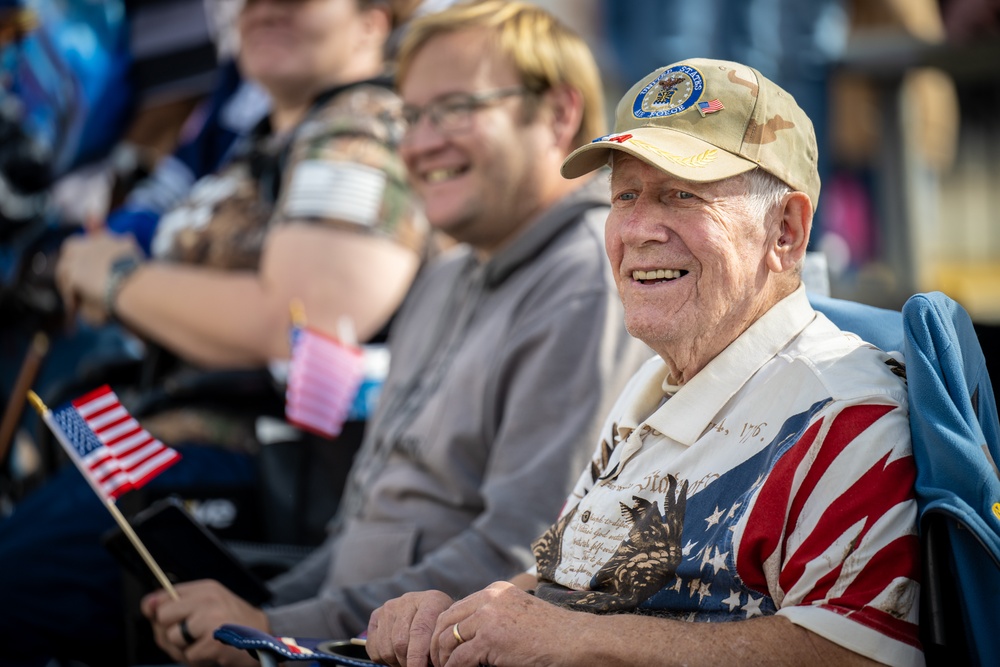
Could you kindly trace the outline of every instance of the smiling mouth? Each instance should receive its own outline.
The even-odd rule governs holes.
[[[672,281],[685,275],[689,272],[685,270],[669,269],[657,269],[648,271],[638,270],[632,271],[632,279],[646,285]]]
[[[458,167],[454,168],[440,168],[431,170],[425,173],[424,180],[430,184],[434,184],[444,182],[458,177],[464,174],[468,171],[468,167]]]

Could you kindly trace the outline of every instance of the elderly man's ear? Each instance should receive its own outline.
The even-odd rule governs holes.
[[[768,267],[772,272],[781,273],[792,270],[802,262],[805,256],[811,229],[813,210],[811,202],[805,193],[796,191],[785,196],[781,215],[780,226],[770,245],[766,259]]]

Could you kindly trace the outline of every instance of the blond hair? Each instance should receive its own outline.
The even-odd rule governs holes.
[[[484,28],[491,31],[493,43],[500,53],[510,59],[518,73],[525,88],[537,95],[563,84],[577,90],[583,99],[583,112],[580,127],[574,138],[573,149],[606,132],[603,91],[599,70],[590,49],[579,35],[546,11],[528,2],[497,0],[481,0],[461,4],[415,19],[409,27],[400,47],[396,77],[397,84],[404,80],[418,51],[433,37],[467,29]]]

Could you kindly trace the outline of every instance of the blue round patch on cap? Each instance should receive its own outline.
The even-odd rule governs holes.
[[[678,65],[664,71],[640,91],[633,103],[633,115],[637,118],[649,118],[671,116],[691,108],[699,99],[704,89],[704,84],[701,74],[695,68],[685,65]]]

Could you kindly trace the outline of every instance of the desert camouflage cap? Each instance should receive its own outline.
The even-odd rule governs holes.
[[[812,123],[790,94],[752,68],[735,62],[705,59],[690,59],[655,70],[633,86],[618,103],[614,132],[577,149],[564,161],[561,171],[566,178],[576,178],[607,164],[613,149],[628,153],[680,178],[696,182],[721,180],[760,167],[795,189],[807,194],[815,207],[819,198],[820,182],[817,167],[817,144]]]

